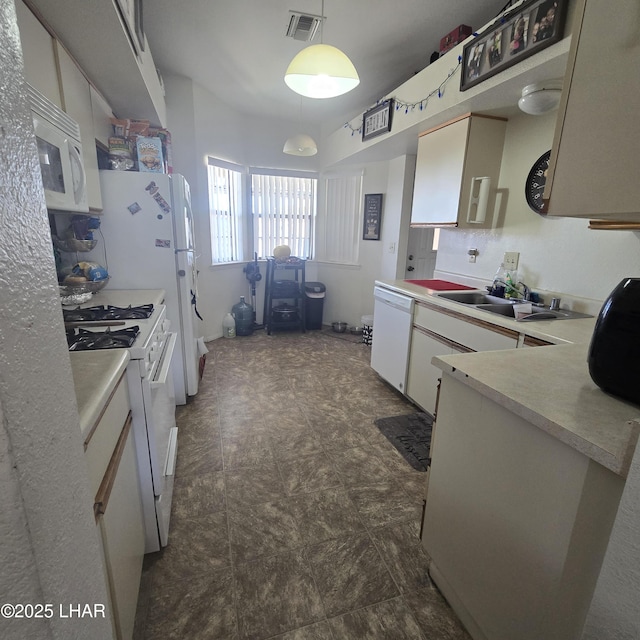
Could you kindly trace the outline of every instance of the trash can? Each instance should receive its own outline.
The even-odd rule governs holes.
[[[317,330],[322,329],[323,307],[326,289],[325,285],[320,282],[305,282],[305,329]]]
[[[365,315],[361,317],[362,326],[363,326],[362,342],[370,347],[372,345],[373,333],[373,323],[374,315]]]

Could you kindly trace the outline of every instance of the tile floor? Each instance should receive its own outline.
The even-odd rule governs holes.
[[[178,411],[179,445],[169,546],[161,552],[146,556],[134,634],[138,640],[262,640],[465,640],[469,637],[427,576],[427,560],[418,537],[425,474],[412,469],[373,425],[374,418],[413,412],[415,408],[376,376],[369,366],[370,348],[350,337],[323,331],[255,335],[211,342],[200,393]]]

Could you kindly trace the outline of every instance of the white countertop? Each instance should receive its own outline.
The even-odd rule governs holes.
[[[106,349],[94,351],[71,352],[70,357],[80,422],[81,432],[84,440],[90,434],[94,426],[98,421],[109,399],[129,361],[129,352],[125,349]]]
[[[121,307],[132,306],[138,306],[153,303],[154,307],[163,303],[165,298],[165,292],[163,289],[153,290],[146,289],[142,290],[125,290],[111,289],[108,286],[94,294],[88,302],[79,306],[83,307],[91,307],[101,305],[109,305]]]
[[[417,285],[396,280],[380,280],[377,284],[421,300],[531,336],[555,343],[551,346],[461,354],[433,358],[433,364],[523,418],[622,477],[627,476],[640,431],[640,408],[605,393],[592,381],[588,371],[587,353],[596,318],[520,322],[478,310],[470,306],[439,298],[434,291]]]

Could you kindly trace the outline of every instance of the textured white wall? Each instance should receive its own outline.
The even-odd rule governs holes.
[[[60,604],[79,603],[107,603],[107,596],[85,464],[68,353],[62,322],[52,249],[30,113],[23,87],[21,50],[13,0],[0,0],[0,195],[0,399],[0,603],[53,603],[56,613]],[[112,638],[110,619],[61,619],[57,613],[51,619],[31,620],[11,620],[0,618],[0,636],[3,640],[33,638],[74,638],[103,639]]]

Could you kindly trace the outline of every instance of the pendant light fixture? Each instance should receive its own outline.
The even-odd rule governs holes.
[[[299,133],[287,139],[284,145],[283,152],[286,154],[298,156],[314,156],[317,152],[317,145],[314,139],[307,134]],[[298,116],[300,127],[302,124],[302,97],[300,97],[299,113]]]
[[[283,152],[290,155],[301,156],[314,156],[317,152],[317,145],[313,138],[306,134],[297,134],[287,139],[283,148]]]
[[[285,83],[294,91],[306,97],[320,99],[338,96],[348,92],[357,86],[360,81],[356,69],[348,57],[340,50],[333,46],[323,44],[324,6],[324,0],[322,0],[322,9],[320,29],[321,37],[321,44],[309,46],[298,53],[291,62],[285,74]]]

